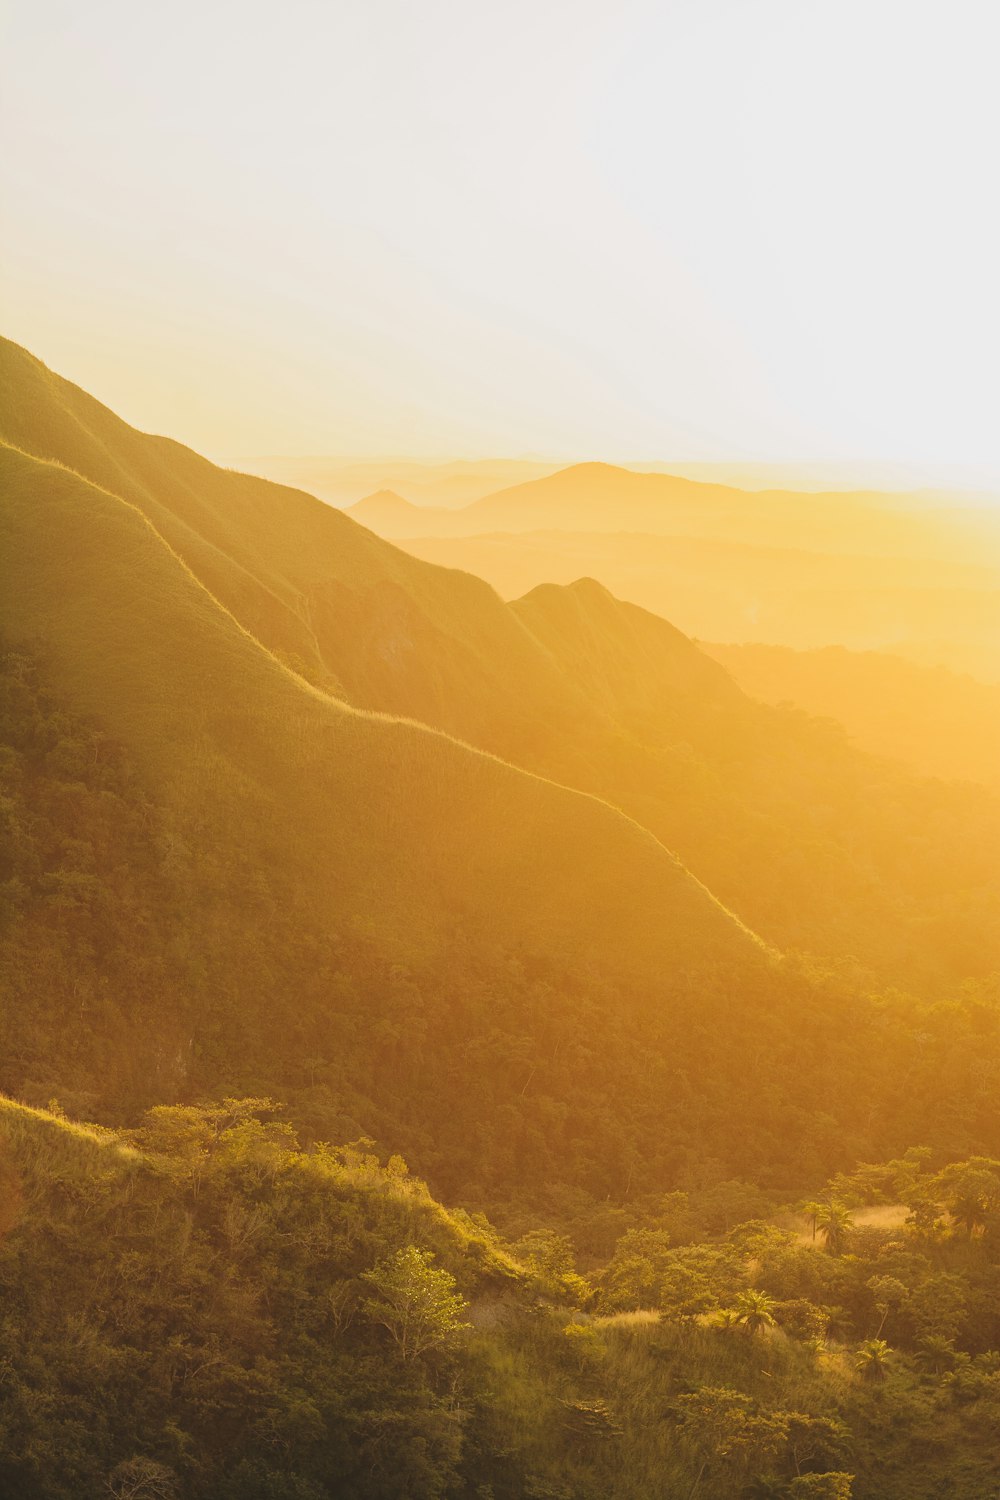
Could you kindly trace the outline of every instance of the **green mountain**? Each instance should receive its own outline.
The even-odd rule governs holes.
[[[577,787],[625,810],[666,845],[749,926],[774,945],[838,957],[847,952],[882,975],[930,989],[991,971],[997,964],[1000,816],[996,804],[950,788],[928,788],[852,751],[832,734],[786,713],[767,712],[737,693],[713,664],[670,626],[595,589],[543,590],[510,607],[477,578],[417,561],[304,494],[218,469],[179,445],[140,434],[12,344],[2,349],[3,438],[37,457],[56,461],[136,506],[211,595],[274,657],[314,684],[358,708],[413,718],[564,785]],[[608,476],[596,465],[598,491]],[[565,488],[566,478],[538,482]]]
[[[764,950],[650,834],[605,804],[533,776],[413,723],[359,712],[314,689],[276,660],[213,599],[135,508],[64,469],[4,449],[3,631],[9,640],[38,645],[47,695],[31,697],[17,651],[10,657],[5,719],[14,755],[12,833],[25,850],[11,877],[13,979],[6,1011],[5,1081],[20,1087],[42,1052],[49,1073],[112,1097],[167,1091],[250,1070],[301,1068],[309,1055],[378,1094],[374,1053],[409,1051],[400,1016],[363,1016],[373,995],[341,992],[362,975],[375,987],[396,965],[413,964],[461,988],[463,953],[484,982],[512,957],[564,973],[570,965],[628,983],[729,961],[754,972],[765,964]],[[477,991],[454,1004],[455,1045],[475,1034],[485,996]],[[511,1047],[538,1000],[525,981],[511,984]],[[52,848],[38,848],[36,806],[46,794],[52,801]],[[106,787],[100,777],[117,744],[127,747],[131,770]],[[120,899],[139,910],[136,925],[120,931],[114,910]],[[387,1010],[426,1003],[400,982]],[[65,717],[65,705],[99,725],[98,741]],[[144,823],[149,848],[135,850],[135,818]],[[132,775],[155,806],[132,796]],[[508,1065],[523,1086],[516,1050]],[[635,1003],[635,1025],[652,998]],[[496,1069],[486,1046],[480,1067]]]
[[[753,703],[676,629],[585,581],[506,605],[479,580],[416,562],[310,497],[223,472],[167,440],[145,437],[8,345],[7,433],[37,450],[3,449],[2,610],[8,849],[5,883],[8,1002],[3,1013],[3,1087],[41,1104],[57,1096],[81,1113],[119,1119],[156,1100],[249,1090],[296,1098],[297,1119],[321,1137],[366,1130],[409,1152],[439,1188],[479,1202],[562,1182],[604,1195],[633,1180],[665,1184],[709,1149],[734,1172],[768,1171],[779,1182],[897,1142],[909,1095],[898,1089],[926,1021],[905,1006],[890,1019],[852,982],[816,983],[752,934],[902,976],[942,993],[996,966],[996,805],[983,793],[922,782],[855,752],[824,725]],[[981,1140],[979,1087],[971,1085],[955,1144]],[[802,1044],[816,1049],[813,1067],[797,1071],[788,1059]],[[834,1103],[835,1078],[851,1071],[855,1093]],[[764,1081],[745,1072],[745,1056],[757,1056]],[[522,770],[486,750],[518,755]]]

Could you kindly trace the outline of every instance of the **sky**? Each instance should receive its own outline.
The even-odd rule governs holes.
[[[174,0],[166,7],[121,0],[3,0],[0,23],[0,329],[144,429],[166,432],[210,454],[340,454],[905,463],[1000,477],[1000,210],[995,182],[1000,122],[1000,9],[993,0],[321,0]]]

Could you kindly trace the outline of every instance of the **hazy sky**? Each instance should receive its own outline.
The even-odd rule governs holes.
[[[1000,8],[994,0],[291,0],[278,3],[4,0],[1,177],[3,330],[142,427],[168,432],[210,453],[378,453],[716,459],[873,459],[969,465],[1000,475],[1000,217],[998,194]]]

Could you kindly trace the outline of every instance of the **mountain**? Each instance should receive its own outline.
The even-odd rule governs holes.
[[[750,491],[655,472],[641,473],[588,463],[503,490],[457,511],[369,511],[366,522],[423,559],[475,572],[511,599],[542,582],[568,582],[582,574],[593,575],[623,598],[666,615],[696,638],[783,644],[806,650],[838,643],[859,650],[878,649],[1000,681],[1000,529],[994,511],[944,504],[941,497],[890,492]]]
[[[397,493],[422,508],[465,506],[499,489],[540,477],[555,470],[558,464],[526,460],[496,459],[442,462],[388,458],[359,458],[328,456],[246,456],[235,461],[240,467],[280,483],[301,487],[337,506],[348,507],[374,492],[387,489]]]
[[[750,695],[770,703],[791,702],[808,712],[841,721],[857,744],[875,753],[896,758],[924,775],[973,780],[1000,792],[1000,686],[935,667],[924,666],[882,653],[850,651],[838,646],[802,653],[778,646],[710,644],[701,648],[721,663]]]
[[[367,496],[346,508],[345,513],[358,523],[387,538],[403,537],[420,532],[424,527],[446,524],[450,511],[415,505],[391,490],[381,490]]]
[[[425,534],[467,535],[552,530],[649,533],[653,535],[714,537],[725,541],[797,548],[835,554],[951,559],[1000,565],[1000,526],[992,513],[977,508],[928,510],[923,502],[908,509],[898,493],[759,490],[750,491],[657,472],[642,473],[602,463],[584,463],[498,491],[443,517],[427,517]]]
[[[13,344],[0,347],[4,399],[0,436],[45,460],[55,460],[134,505],[210,594],[276,659],[321,690],[359,709],[413,718],[554,781],[610,802],[648,829],[750,927],[774,945],[837,957],[847,952],[882,975],[934,990],[991,970],[997,962],[1000,823],[996,803],[967,789],[928,786],[855,752],[833,730],[754,703],[734,689],[719,668],[669,624],[590,585],[542,592],[510,607],[478,578],[417,561],[310,496],[216,468],[180,445],[140,434]]]
[[[694,638],[788,645],[797,649],[818,649],[835,642],[860,651],[876,649],[977,676],[986,681],[1000,680],[1000,592],[997,571],[982,562],[914,557],[850,556],[697,537],[563,530],[443,538],[415,535],[397,540],[415,557],[476,573],[510,600],[544,582],[570,582],[583,574],[598,577],[615,595],[670,618]]]
[[[7,1003],[0,1014],[0,1086],[40,1105],[57,1098],[77,1113],[120,1120],[157,1101],[245,1091],[287,1099],[314,1140],[370,1134],[409,1153],[438,1189],[494,1205],[507,1193],[660,1191],[710,1153],[728,1171],[788,1182],[898,1141],[913,1078],[938,1065],[919,1005],[887,1010],[871,993],[901,980],[938,996],[996,966],[997,806],[985,793],[922,782],[853,750],[828,726],[748,700],[723,670],[673,627],[585,580],[507,605],[482,581],[417,562],[311,497],[219,470],[178,445],[141,435],[13,346],[6,346],[0,592],[5,850],[2,884]],[[967,1110],[952,1136],[989,1135],[964,1052],[956,1062]],[[780,961],[770,944],[811,949],[842,968],[841,979],[818,979],[815,963]]]

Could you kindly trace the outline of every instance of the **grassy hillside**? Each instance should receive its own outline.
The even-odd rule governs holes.
[[[56,461],[137,507],[201,582],[271,652],[316,683],[361,707],[411,716],[509,754],[538,734],[544,715],[560,714],[564,722],[585,708],[489,586],[474,578],[415,561],[309,495],[220,469],[177,443],[138,433],[81,390],[56,376],[16,345],[0,342],[0,438],[38,458]]]
[[[1,1328],[0,1487],[29,1500],[400,1500],[409,1496],[506,1500],[648,1500],[649,1495],[778,1495],[788,1500],[929,1500],[949,1492],[989,1500],[1000,1477],[992,1434],[998,1411],[995,1202],[971,1236],[945,1222],[969,1182],[1000,1186],[999,1162],[931,1163],[918,1151],[819,1188],[816,1214],[835,1208],[840,1239],[810,1239],[807,1221],[786,1213],[708,1230],[709,1198],[676,1194],[664,1209],[636,1209],[603,1260],[581,1277],[567,1239],[538,1229],[509,1246],[483,1217],[441,1207],[397,1155],[382,1161],[365,1142],[304,1148],[275,1104],[253,1099],[150,1110],[130,1132],[98,1130],[0,1098],[0,1285],[6,1309]]]
[[[770,714],[725,688],[721,674],[665,623],[615,605],[597,589],[509,608],[478,578],[418,562],[308,496],[218,469],[177,444],[139,434],[14,345],[0,345],[6,433],[27,450],[61,462],[136,506],[209,592],[280,662],[357,707],[413,717],[562,783],[575,786],[623,808],[668,846],[747,923],[774,944],[838,956],[847,951],[883,975],[937,988],[996,966],[998,811],[954,792],[917,787],[786,714]]]
[[[853,740],[867,750],[901,760],[924,774],[973,780],[1000,791],[1000,685],[874,652],[852,652],[838,646],[805,653],[776,646],[711,644],[702,648],[724,666],[749,694],[770,703],[791,702],[810,713],[837,719],[847,728]]]

